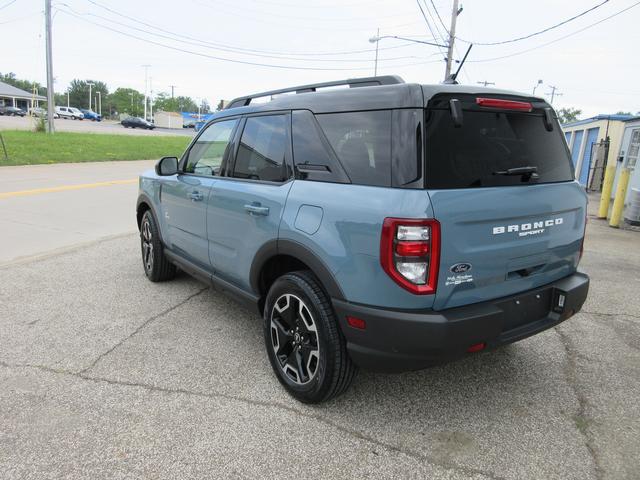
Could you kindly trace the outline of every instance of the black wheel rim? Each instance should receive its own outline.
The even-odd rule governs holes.
[[[270,319],[270,329],[271,345],[278,365],[283,374],[294,383],[300,385],[305,385],[314,379],[318,371],[320,356],[320,348],[316,324],[310,310],[301,298],[292,294],[284,294],[277,299],[272,309]]]
[[[143,263],[146,271],[151,272],[153,268],[153,252],[152,233],[150,223],[147,217],[142,221],[141,230],[142,252]]]

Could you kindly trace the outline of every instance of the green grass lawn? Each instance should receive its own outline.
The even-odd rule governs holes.
[[[59,132],[52,135],[27,131],[18,131],[6,130],[0,132],[4,140],[8,156],[7,160],[0,144],[0,166],[76,162],[155,159],[165,156],[181,156],[191,138],[186,136],[150,136]]]

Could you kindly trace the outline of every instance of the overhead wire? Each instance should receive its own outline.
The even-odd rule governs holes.
[[[517,52],[510,54],[497,57],[474,60],[468,60],[469,63],[480,63],[500,60],[517,56],[548,46],[575,35],[602,23],[623,13],[635,7],[640,4],[640,1],[635,3],[615,13],[589,25],[551,41]]]
[[[78,19],[85,22],[127,37],[136,39],[143,42],[163,47],[168,49],[201,57],[216,60],[239,64],[289,70],[327,71],[347,71],[370,70],[370,67],[333,68],[317,67],[306,67],[275,64],[269,64],[244,60],[234,59],[198,52],[159,42],[128,33],[97,22],[92,21],[68,10],[57,7],[60,12]],[[404,67],[438,62],[440,61],[428,61],[426,62],[419,62],[396,65],[394,67]]]
[[[592,7],[558,23],[544,29],[522,36],[506,40],[494,42],[481,42],[466,40],[460,37],[455,37],[460,41],[466,43],[473,43],[474,45],[485,46],[491,46],[500,45],[522,41],[547,32],[557,28],[577,19],[593,11],[609,2],[609,0],[605,0],[600,3]]]
[[[243,52],[249,52],[269,54],[284,56],[318,56],[341,55],[348,55],[362,53],[375,52],[376,48],[345,51],[332,51],[310,52],[280,52],[269,50],[263,50],[239,47],[223,43],[207,41],[183,34],[177,34],[172,31],[153,24],[148,23],[108,7],[94,0],[86,0],[87,2],[105,10],[113,14],[145,26],[170,34],[174,36],[209,44],[209,45],[236,50]],[[410,42],[399,45],[388,47],[380,47],[378,51],[402,48],[414,45]]]

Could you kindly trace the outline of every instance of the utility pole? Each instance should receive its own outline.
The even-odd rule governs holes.
[[[45,0],[45,13],[46,35],[46,62],[47,84],[47,95],[48,113],[47,115],[48,131],[51,135],[55,132],[54,119],[55,104],[54,97],[53,65],[52,64],[52,30],[51,7],[51,0]]]
[[[375,60],[374,67],[374,76],[377,76],[378,54],[379,48],[379,41],[380,37],[379,32],[380,34],[380,30],[379,28],[377,29],[376,40]]]
[[[70,107],[70,93],[68,89],[67,88],[67,93],[66,91],[67,97],[67,107]]]
[[[148,88],[148,69],[151,65],[146,64],[141,66],[145,68],[145,85],[144,106],[144,119],[147,120],[147,108]]]
[[[551,88],[551,92],[546,95],[551,95],[550,104],[554,104],[553,103],[555,96],[559,96],[563,95],[560,93],[556,93],[556,90],[558,90],[558,87],[550,85],[549,84],[549,88]]]
[[[477,84],[480,84],[486,87],[486,86],[491,85],[495,85],[495,83],[494,82],[482,81],[478,81]]]
[[[173,100],[174,96],[174,88],[177,86],[173,85],[169,85],[171,89],[171,97]]]
[[[87,82],[87,84],[89,87],[89,105],[88,110],[92,110],[91,106],[92,102],[92,96],[91,92],[92,86],[96,85],[95,84],[90,82]]]
[[[149,101],[150,113],[150,117],[152,123],[153,121],[153,92],[152,81],[152,77],[150,77],[150,96]]]
[[[449,31],[449,35],[448,48],[446,62],[445,76],[444,80],[446,81],[449,77],[451,73],[452,61],[453,61],[454,47],[455,34],[457,18],[462,11],[462,9],[458,7],[458,0],[453,0],[453,5],[451,19],[451,23]]]

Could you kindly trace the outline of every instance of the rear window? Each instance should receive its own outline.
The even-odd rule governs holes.
[[[521,185],[573,181],[572,165],[559,126],[555,123],[553,131],[546,131],[542,114],[516,112],[478,111],[463,111],[463,126],[455,127],[449,109],[433,109],[428,111],[425,140],[426,162],[426,188],[442,189]],[[497,174],[517,167],[536,167],[538,178],[516,175]]]

